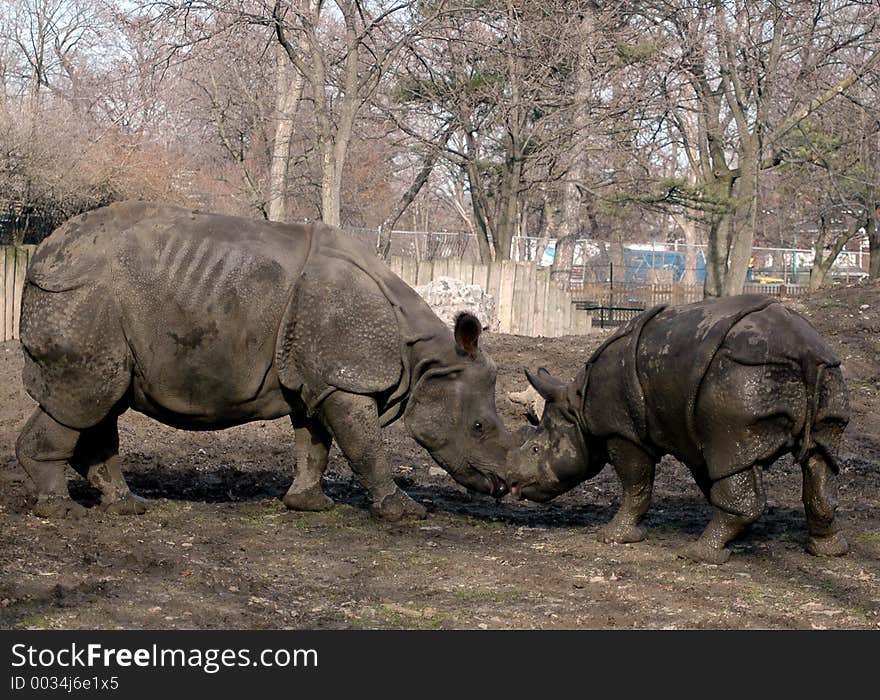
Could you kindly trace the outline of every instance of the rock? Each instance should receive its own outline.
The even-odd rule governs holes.
[[[454,320],[457,314],[464,311],[474,314],[480,321],[486,330],[497,330],[498,326],[494,298],[485,292],[479,285],[469,284],[457,279],[449,277],[438,277],[426,285],[415,287],[415,291],[424,299],[435,313],[450,327],[454,327]]]

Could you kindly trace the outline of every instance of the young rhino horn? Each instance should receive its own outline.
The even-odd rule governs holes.
[[[566,384],[560,380],[553,377],[544,367],[539,369],[537,374],[533,374],[528,369],[524,371],[529,382],[540,395],[548,402],[560,402],[565,399],[566,389]]]

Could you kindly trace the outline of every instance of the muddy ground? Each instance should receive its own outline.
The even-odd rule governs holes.
[[[47,521],[29,514],[30,487],[13,454],[14,440],[33,405],[20,386],[21,354],[17,343],[0,344],[0,628],[879,628],[880,621],[880,286],[857,284],[793,303],[808,315],[842,355],[854,411],[843,450],[839,518],[852,547],[848,558],[816,559],[802,549],[807,534],[800,501],[800,469],[788,459],[766,473],[769,508],[750,533],[733,546],[734,556],[722,567],[690,563],[677,557],[677,551],[704,528],[710,510],[684,467],[668,458],[659,469],[653,507],[648,516],[649,540],[635,545],[599,545],[595,533],[616,509],[619,490],[610,470],[546,506],[509,502],[465,493],[395,424],[383,435],[400,484],[431,510],[427,521],[391,525],[372,520],[365,509],[365,494],[334,447],[326,489],[340,504],[332,512],[309,514],[288,512],[279,500],[289,484],[294,463],[292,431],[285,420],[257,423],[219,432],[189,433],[170,429],[131,411],[120,420],[123,466],[132,489],[151,500],[150,512],[140,517],[114,517],[93,511],[82,521]],[[505,394],[524,387],[521,368],[541,366],[569,378],[605,335],[583,338],[538,339],[490,334],[485,345],[500,367],[497,403],[510,424],[522,420]],[[70,471],[72,492],[83,503],[95,503],[96,493]]]

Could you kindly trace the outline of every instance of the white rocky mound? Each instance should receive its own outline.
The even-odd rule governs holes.
[[[448,277],[438,277],[427,284],[414,289],[427,302],[432,309],[444,322],[453,328],[455,316],[462,311],[467,311],[475,315],[480,321],[485,329],[496,330],[498,326],[495,307],[495,302],[492,296],[484,291],[479,285],[469,284],[457,279]]]

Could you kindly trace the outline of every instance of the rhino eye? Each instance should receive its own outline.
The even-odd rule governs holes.
[[[532,452],[537,455],[540,451],[540,447],[538,445],[534,445],[532,448]]]
[[[480,434],[483,430],[483,425],[480,421],[476,421],[473,425],[473,429]]]

